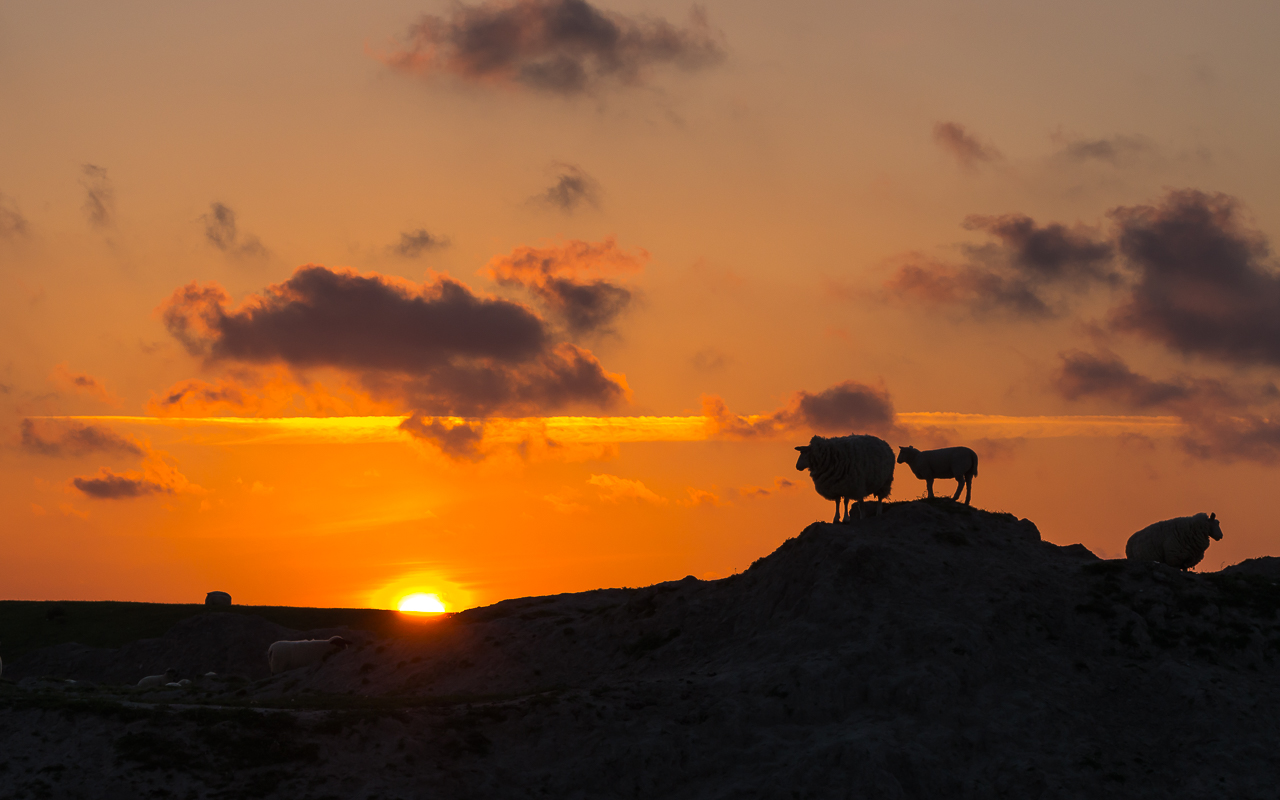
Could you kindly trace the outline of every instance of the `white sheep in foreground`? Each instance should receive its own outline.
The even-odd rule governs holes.
[[[170,682],[177,680],[178,675],[175,669],[168,669],[165,673],[158,675],[153,675],[144,677],[138,681],[137,687],[143,689],[160,687]]]
[[[322,662],[328,656],[341,651],[352,643],[338,635],[326,640],[300,640],[292,641],[284,640],[273,643],[268,650],[268,659],[272,675],[282,672]]]
[[[1192,516],[1175,518],[1154,523],[1132,535],[1127,541],[1125,551],[1127,558],[1133,560],[1157,561],[1179,569],[1187,570],[1200,563],[1210,543],[1210,539],[1221,540],[1223,535],[1215,512],[1207,515],[1202,512]]]
[[[868,496],[874,496],[878,499],[877,515],[883,511],[882,500],[890,494],[894,473],[894,455],[888,443],[873,435],[854,435],[828,438],[814,435],[807,446],[795,447],[800,453],[795,468],[800,471],[808,469],[816,490],[823,498],[836,501],[836,513],[833,522],[841,522],[841,503],[844,499],[844,521],[849,519],[849,501],[856,501],[860,519],[864,516],[862,501]]]
[[[973,477],[977,477],[978,461],[977,454],[970,448],[961,446],[922,451],[910,446],[902,446],[896,463],[906,463],[915,476],[926,481],[928,498],[933,498],[933,480],[938,479],[956,479],[958,483],[956,491],[951,499],[956,502],[962,489],[966,491],[965,505],[970,505],[972,482]]]

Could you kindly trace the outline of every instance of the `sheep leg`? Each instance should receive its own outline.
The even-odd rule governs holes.
[[[963,477],[957,477],[957,488],[952,498],[953,502],[958,500],[960,494],[964,487],[965,481]]]
[[[927,491],[929,500],[934,498],[933,485],[934,480],[931,476],[930,478],[926,478]]]
[[[837,498],[835,502],[836,504],[835,516],[833,520],[833,524],[837,524],[841,522],[841,499]]]
[[[971,496],[972,480],[973,476],[971,474],[966,476],[965,480],[966,490],[966,495],[965,504],[970,505]]]

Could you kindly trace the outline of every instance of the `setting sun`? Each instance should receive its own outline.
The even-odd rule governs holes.
[[[444,604],[436,594],[416,593],[404,597],[398,604],[398,611],[409,613],[444,613],[446,609]]]

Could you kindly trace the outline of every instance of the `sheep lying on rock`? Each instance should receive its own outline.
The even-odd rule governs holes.
[[[883,511],[882,500],[890,494],[894,473],[894,456],[888,443],[873,435],[855,435],[827,438],[814,435],[807,446],[795,447],[800,453],[795,469],[802,471],[808,469],[816,490],[823,498],[836,501],[836,513],[833,522],[841,522],[841,501],[845,501],[843,520],[849,520],[849,501],[856,501],[860,519],[864,516],[862,501],[867,496],[874,496],[878,499],[877,515]]]
[[[144,677],[138,681],[137,688],[157,688],[165,685],[178,679],[178,673],[172,668],[159,675],[153,675]]]
[[[1192,516],[1175,518],[1154,523],[1132,535],[1127,542],[1125,552],[1128,559],[1160,562],[1176,568],[1186,570],[1200,563],[1210,543],[1210,539],[1222,540],[1222,533],[1215,512],[1207,516],[1202,512]]]
[[[346,648],[352,643],[338,635],[326,640],[277,641],[268,647],[268,659],[272,675],[285,671],[319,663],[329,656]]]
[[[922,451],[910,446],[902,446],[896,463],[906,463],[917,478],[926,481],[928,497],[933,498],[933,481],[940,478],[944,479],[955,478],[958,482],[957,489],[951,500],[957,501],[962,489],[966,490],[965,504],[970,505],[972,480],[977,475],[978,461],[977,453],[967,447],[953,447]]]

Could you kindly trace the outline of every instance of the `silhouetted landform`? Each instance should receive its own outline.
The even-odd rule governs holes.
[[[211,607],[203,604],[172,604],[108,601],[28,601],[0,600],[0,656],[15,660],[31,650],[63,643],[77,643],[100,648],[118,647],[141,639],[161,637],[182,621],[195,616],[224,613],[257,617],[295,631],[322,628],[349,628],[371,632],[381,636],[393,636],[413,629],[399,612],[382,609],[358,609],[258,606]]]
[[[147,692],[110,686],[31,677],[0,685],[0,769],[14,796],[137,797],[162,790],[176,797],[793,798],[1274,798],[1280,740],[1280,630],[1276,559],[1254,559],[1216,574],[1187,573],[1158,563],[1099,559],[1082,546],[1043,543],[1033,523],[940,500],[885,504],[885,514],[846,524],[815,523],[741,574],[717,581],[679,580],[650,586],[511,600],[449,616],[410,635],[366,637],[322,663],[258,680],[195,677],[191,688]],[[157,675],[185,643],[201,649],[211,637],[266,633],[252,615],[212,613],[188,620],[161,638],[177,648],[133,667]],[[50,651],[35,651],[16,661],[25,669]]]

